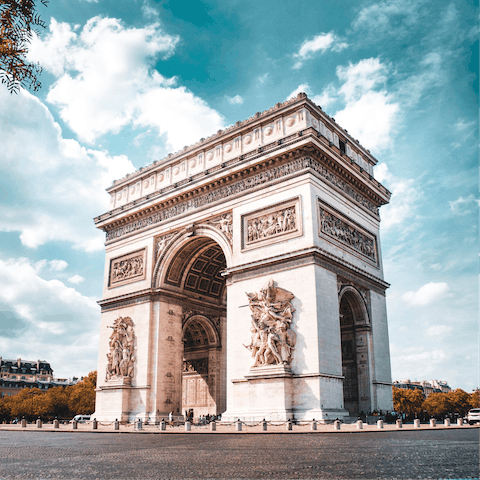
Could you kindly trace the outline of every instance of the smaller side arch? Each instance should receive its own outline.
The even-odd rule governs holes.
[[[183,323],[182,330],[182,337],[185,338],[185,335],[188,329],[195,328],[199,325],[202,327],[207,336],[208,340],[208,347],[216,347],[220,345],[220,341],[219,336],[217,331],[209,319],[205,316],[196,314],[191,316]]]
[[[359,291],[353,285],[347,285],[342,287],[341,292],[340,290],[338,301],[340,306],[344,296],[349,303],[352,309],[354,315],[355,325],[370,325],[370,318],[367,306],[365,300]]]

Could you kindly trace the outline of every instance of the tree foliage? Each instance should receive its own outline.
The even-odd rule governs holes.
[[[17,395],[0,398],[0,418],[9,419],[20,418],[24,417],[28,420],[31,421],[39,417],[43,419],[51,419],[55,418],[64,419],[70,419],[77,414],[90,414],[94,413],[95,403],[96,371],[92,371],[77,384],[65,387],[60,386],[51,388],[45,392],[37,388],[28,388],[22,389]]]
[[[454,415],[465,416],[469,409],[479,407],[479,391],[469,394],[461,389],[456,389],[446,393],[432,393],[426,400],[419,389],[414,390],[400,389],[393,387],[393,392],[394,410],[398,413],[405,414],[407,417],[420,416],[425,412],[429,415],[434,417],[441,418],[450,415]]]
[[[26,57],[30,43],[34,34],[40,35],[37,27],[45,28],[45,23],[35,11],[37,0],[0,0],[0,77],[1,83],[6,85],[10,93],[18,93],[20,87],[28,88],[36,91],[42,86],[38,78],[43,69],[37,64],[28,62]],[[40,0],[41,5],[47,6],[48,0]]]
[[[412,390],[393,388],[393,392],[394,410],[399,413],[403,413],[406,415],[414,415],[422,412],[423,410],[422,406],[424,401],[424,397],[422,392],[418,389]]]

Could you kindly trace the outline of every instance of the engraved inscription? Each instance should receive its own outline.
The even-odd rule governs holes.
[[[322,233],[332,238],[353,249],[364,256],[375,262],[377,261],[376,257],[375,238],[360,231],[356,228],[342,220],[337,216],[321,207],[320,208],[320,229]]]

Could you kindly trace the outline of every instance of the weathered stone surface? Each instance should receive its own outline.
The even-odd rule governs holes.
[[[390,368],[383,271],[379,240],[379,207],[389,201],[390,193],[370,176],[376,160],[303,94],[116,182],[108,190],[112,196],[110,211],[94,220],[106,233],[106,255],[98,370],[97,399],[95,417],[99,420],[160,420],[170,415],[222,415],[222,420],[313,420],[320,423],[375,410],[392,410]],[[128,318],[132,325],[122,328],[114,326]],[[346,143],[345,155],[338,149]]]

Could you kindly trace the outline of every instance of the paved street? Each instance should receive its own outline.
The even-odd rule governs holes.
[[[358,432],[295,434],[289,433],[271,434],[179,434],[163,435],[90,432],[0,431],[0,479],[30,478],[35,479],[80,478],[84,479],[209,478],[248,478],[257,479],[312,478],[358,478],[362,479],[415,478],[479,478],[479,428],[445,430]]]

